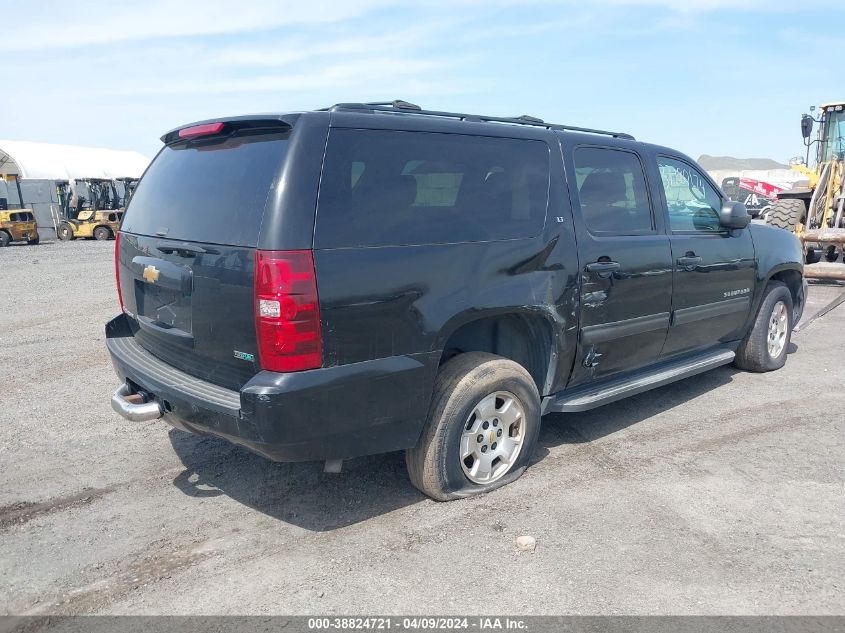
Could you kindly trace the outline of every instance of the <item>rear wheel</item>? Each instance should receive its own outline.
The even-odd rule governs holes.
[[[406,461],[412,483],[421,491],[435,500],[443,501],[483,493],[509,483],[519,477],[526,468],[534,450],[540,427],[540,398],[534,381],[525,369],[515,362],[487,353],[474,352],[457,355],[442,366],[437,377],[428,420],[417,446],[406,451]]]
[[[782,200],[777,200],[772,206],[765,221],[770,225],[775,226],[794,232],[796,228],[802,221],[806,213],[806,207],[804,201],[799,199],[786,199]]]
[[[67,241],[75,239],[73,229],[70,224],[65,222],[61,224],[58,229],[58,238],[63,241]]]
[[[785,363],[792,330],[794,313],[792,296],[786,285],[777,281],[772,281],[767,286],[758,312],[751,329],[742,342],[737,352],[734,364],[741,369],[754,372],[767,372],[781,368]]]
[[[6,232],[4,231],[0,231],[0,247],[6,247],[10,243],[11,239],[10,235]]]
[[[103,241],[111,239],[112,233],[110,229],[106,227],[101,226],[94,229],[93,234],[94,238],[99,241]]]

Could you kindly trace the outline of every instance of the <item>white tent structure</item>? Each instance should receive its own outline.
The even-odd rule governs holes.
[[[150,162],[148,158],[137,152],[20,141],[0,140],[0,176],[15,175],[22,179],[61,180],[72,181],[77,178],[115,178],[128,177],[139,178]]]
[[[37,220],[39,233],[46,238],[55,237],[61,214],[56,185],[57,181],[67,181],[73,191],[76,186],[74,180],[96,178],[100,179],[139,178],[150,162],[148,158],[137,152],[20,141],[0,140],[0,177],[7,180],[8,203],[20,204],[26,208],[31,208]]]

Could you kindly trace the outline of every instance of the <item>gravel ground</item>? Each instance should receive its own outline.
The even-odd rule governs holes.
[[[216,439],[194,437],[160,423],[129,424],[111,411],[108,400],[117,383],[104,347],[103,324],[116,312],[111,243],[75,242],[0,249],[0,614],[496,613],[545,614],[842,614],[845,610],[845,536],[843,532],[843,339],[845,306],[798,334],[785,369],[757,376],[726,367],[588,413],[546,417],[534,465],[516,483],[484,497],[442,504],[424,498],[409,485],[401,453],[351,460],[340,475],[323,474],[320,464],[275,464]],[[840,288],[812,287],[808,315],[838,293]],[[514,541],[520,534],[536,537],[535,552],[519,552]]]

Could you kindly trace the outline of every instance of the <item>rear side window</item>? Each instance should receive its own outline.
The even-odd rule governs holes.
[[[581,212],[588,231],[599,234],[633,235],[653,232],[654,227],[643,167],[637,155],[629,151],[595,147],[578,147],[574,153],[574,164]]]
[[[148,169],[132,197],[122,230],[133,233],[192,241],[252,247],[256,245],[267,199],[287,151],[288,137],[286,133],[269,135],[242,135],[224,140],[184,143],[164,147]]]
[[[321,248],[429,244],[513,239],[536,236],[543,229],[548,198],[549,176],[549,149],[542,141],[417,132],[334,129],[330,134],[320,188],[315,246]]]

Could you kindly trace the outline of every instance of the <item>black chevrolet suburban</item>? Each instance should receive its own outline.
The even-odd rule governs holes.
[[[627,134],[551,124],[529,116],[509,118],[423,110],[404,101],[388,103],[344,103],[319,111],[215,119],[175,129],[162,137],[164,145],[138,185],[117,237],[115,263],[121,314],[106,325],[107,345],[121,384],[112,397],[113,409],[132,422],[162,418],[182,430],[221,437],[277,461],[325,460],[327,470],[338,470],[345,458],[404,449],[412,484],[434,499],[446,500],[490,490],[520,477],[533,454],[543,414],[587,410],[727,363],[755,372],[778,369],[785,363],[792,327],[801,314],[805,293],[801,249],[794,234],[752,223],[743,204],[732,202],[694,161],[675,150],[639,142]]]

